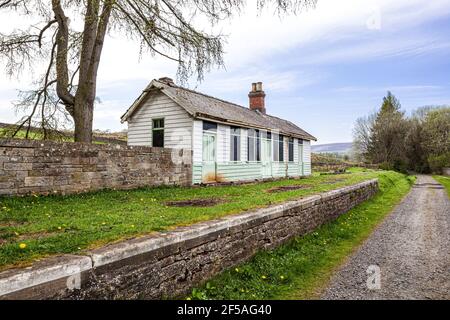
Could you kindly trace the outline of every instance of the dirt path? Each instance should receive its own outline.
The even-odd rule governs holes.
[[[322,299],[450,299],[450,201],[444,188],[429,176],[419,176],[411,191],[402,202],[343,266],[332,278],[328,288],[323,292]]]

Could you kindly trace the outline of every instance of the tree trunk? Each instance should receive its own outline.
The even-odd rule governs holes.
[[[74,140],[77,142],[92,143],[93,112],[94,106],[94,101],[90,99],[82,98],[77,100],[78,96],[75,100],[74,115],[74,121],[75,127]]]
[[[80,61],[79,85],[75,96],[74,113],[75,133],[74,137],[76,142],[82,142],[91,143],[92,139],[93,119],[94,103],[96,95],[96,90],[97,74],[104,41],[111,12],[115,1],[109,0],[104,3],[100,17],[98,15],[100,2],[95,0],[87,1],[87,9],[83,37],[83,42]]]

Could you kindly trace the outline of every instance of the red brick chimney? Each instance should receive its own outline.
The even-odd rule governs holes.
[[[257,110],[262,113],[264,114],[266,113],[265,104],[265,93],[262,89],[262,82],[258,82],[256,83],[252,83],[252,90],[248,93],[249,99],[249,106],[251,110]]]

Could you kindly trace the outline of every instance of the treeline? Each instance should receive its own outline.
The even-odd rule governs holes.
[[[441,173],[443,167],[450,167],[450,106],[439,106],[423,107],[418,109],[408,116],[401,109],[400,101],[389,91],[384,98],[380,110],[373,114],[357,119],[353,133],[354,140],[353,151],[356,158],[367,163],[378,164],[384,169],[392,169],[403,172],[410,170],[422,173]]]

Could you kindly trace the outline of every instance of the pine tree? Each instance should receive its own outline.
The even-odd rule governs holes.
[[[402,170],[406,161],[405,156],[405,146],[404,141],[408,126],[407,121],[404,116],[404,112],[401,109],[401,105],[399,101],[392,93],[388,91],[386,96],[383,98],[383,102],[374,122],[371,134],[369,152],[371,160],[376,163],[382,163],[389,168],[393,168]]]

